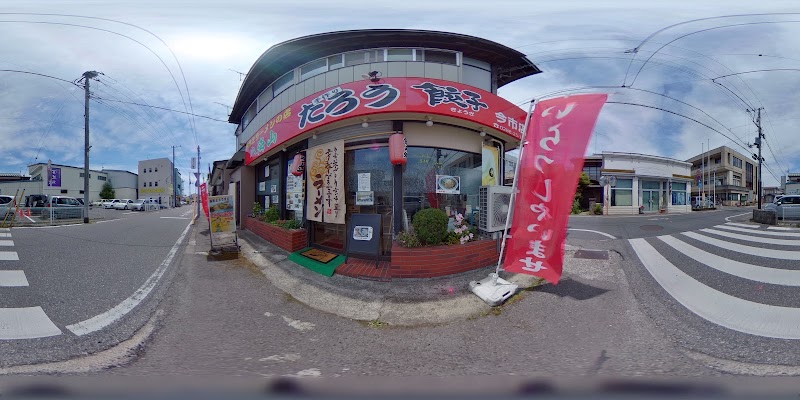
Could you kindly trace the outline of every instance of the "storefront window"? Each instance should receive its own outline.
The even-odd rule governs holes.
[[[672,182],[672,205],[687,205],[687,192],[686,194],[687,184],[685,183]]]
[[[611,206],[632,206],[632,179],[617,179],[615,186],[611,188]]]
[[[267,163],[260,163],[256,168],[257,175],[256,192],[257,201],[266,209],[273,205],[278,206],[279,198],[279,194],[281,190],[281,182],[278,161],[274,160]]]
[[[393,194],[393,167],[389,160],[389,152],[388,147],[377,147],[373,147],[346,151],[345,164],[345,174],[347,197],[346,201],[347,209],[346,220],[349,227],[352,214],[380,214],[382,218],[381,254],[386,255],[390,254],[392,243],[392,216]]]
[[[445,211],[452,216],[457,212],[462,214],[471,225],[476,225],[479,189],[481,185],[481,155],[454,150],[437,148],[408,147],[408,161],[403,174],[403,207],[405,220],[404,224],[410,225],[416,212],[424,208],[438,208]]]

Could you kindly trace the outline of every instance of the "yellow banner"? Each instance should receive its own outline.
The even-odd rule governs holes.
[[[500,184],[498,179],[499,169],[499,151],[498,147],[482,145],[482,186],[492,186]]]

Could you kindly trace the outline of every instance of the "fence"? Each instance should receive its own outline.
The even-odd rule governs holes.
[[[800,205],[782,204],[784,205],[779,206],[777,213],[780,218],[784,220],[791,219],[800,219]]]
[[[0,208],[0,223],[2,227],[21,226],[37,226],[60,225],[82,223],[84,218],[84,207],[9,207],[5,206]],[[90,206],[88,217],[92,221],[97,221],[114,219],[118,218],[125,212],[134,212],[130,210],[107,209],[100,206]],[[156,211],[160,209],[159,205],[145,205],[145,211]]]

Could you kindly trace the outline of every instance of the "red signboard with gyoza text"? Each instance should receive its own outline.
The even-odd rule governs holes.
[[[279,113],[259,129],[247,142],[245,162],[249,165],[260,156],[301,134],[343,119],[383,113],[402,112],[413,112],[454,117],[470,121],[484,127],[497,129],[516,139],[520,139],[526,115],[525,111],[497,95],[471,86],[443,80],[420,78],[386,78],[376,82],[364,80],[340,85],[304,98]]]

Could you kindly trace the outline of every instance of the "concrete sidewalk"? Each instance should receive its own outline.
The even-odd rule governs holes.
[[[326,277],[311,271],[287,259],[288,253],[248,231],[240,230],[239,235],[242,256],[251,262],[277,287],[295,299],[315,309],[351,319],[365,321],[378,321],[392,325],[404,326],[438,324],[465,319],[487,313],[491,308],[469,290],[469,282],[485,278],[495,268],[489,267],[447,277],[423,279],[397,279],[390,282],[381,282],[356,279],[335,274],[331,277]],[[520,290],[531,288],[539,282],[539,278],[529,275],[500,273],[502,278],[520,285]],[[575,248],[568,248],[564,264],[599,264],[598,260],[578,260],[572,258]]]

